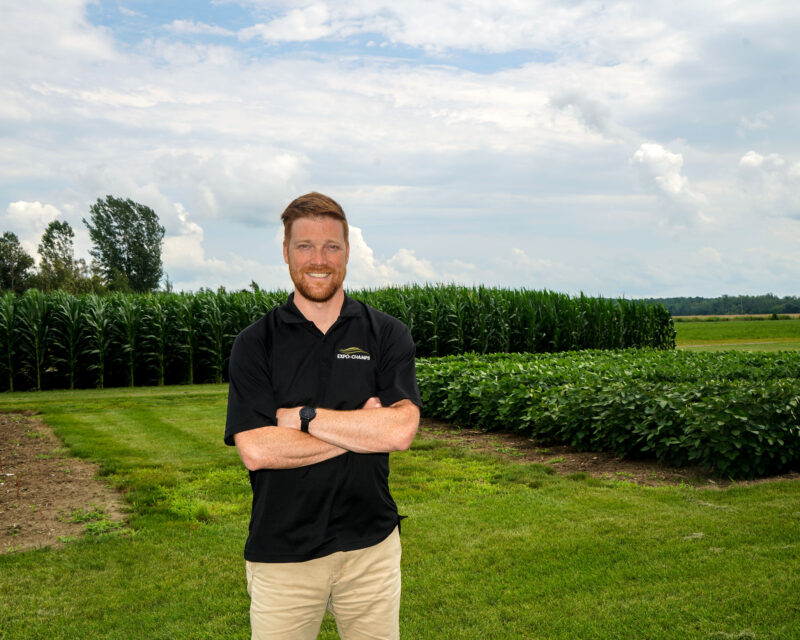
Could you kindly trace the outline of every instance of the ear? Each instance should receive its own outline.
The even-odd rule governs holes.
[[[285,239],[283,242],[283,255],[285,263],[287,264],[289,263],[288,254],[288,250],[287,245]]]
[[[346,243],[346,249],[345,264],[348,264],[349,262],[349,251],[350,247],[349,243],[350,242]]]

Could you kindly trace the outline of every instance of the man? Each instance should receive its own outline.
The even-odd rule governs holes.
[[[245,555],[253,639],[316,639],[326,607],[334,614],[342,640],[369,638],[399,639],[400,563],[399,516],[388,487],[388,452],[408,449],[418,429],[421,402],[415,376],[413,339],[402,322],[348,297],[342,288],[349,256],[348,229],[345,213],[334,200],[315,192],[296,198],[281,215],[284,226],[283,252],[295,289],[285,304],[274,309],[239,334],[232,349],[225,443],[235,445],[249,473],[253,496],[251,520]]]

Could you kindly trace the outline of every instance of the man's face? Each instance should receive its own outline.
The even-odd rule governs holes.
[[[285,262],[289,265],[290,276],[298,293],[309,300],[316,302],[325,302],[331,299],[342,286],[346,272],[346,266],[349,256],[349,246],[345,243],[343,223],[329,216],[310,218],[299,218],[292,223],[290,239],[284,241],[283,248]]]

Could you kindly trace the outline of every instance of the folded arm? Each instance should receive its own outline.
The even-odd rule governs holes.
[[[290,469],[318,463],[350,451],[361,453],[389,452],[408,449],[416,433],[419,422],[419,408],[407,399],[401,400],[388,407],[382,407],[377,398],[370,398],[362,409],[350,411],[317,409],[317,416],[311,423],[309,433],[300,432],[299,407],[277,410],[278,425],[263,427],[236,433],[234,439],[241,458],[247,468],[252,471],[259,469]]]
[[[345,449],[332,445],[300,431],[280,426],[267,426],[237,433],[233,436],[240,456],[247,469],[253,471],[260,469],[290,469],[318,463],[345,453]]]
[[[351,411],[342,411],[323,409],[317,409],[315,418],[309,424],[309,434],[331,445],[359,453],[373,453],[405,450],[409,448],[417,432],[420,414],[419,408],[408,399],[403,399],[387,407],[382,407],[378,398],[370,398],[362,409]],[[299,431],[301,425],[299,413],[300,407],[286,409],[278,409],[277,414],[278,424]]]

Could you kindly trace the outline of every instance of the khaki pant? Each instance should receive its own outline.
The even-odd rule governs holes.
[[[396,528],[393,533],[379,544],[360,550],[334,553],[328,556],[304,562],[292,563],[262,563],[246,562],[247,586],[251,599],[250,614],[253,640],[313,640],[317,637],[326,608],[335,616],[341,640],[399,640],[399,611],[401,587],[400,561],[401,551],[399,532]]]

